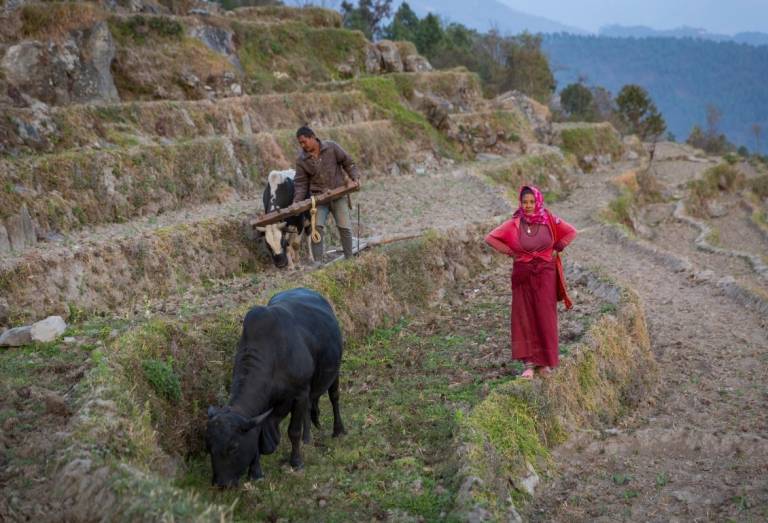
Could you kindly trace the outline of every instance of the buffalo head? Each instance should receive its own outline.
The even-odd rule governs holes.
[[[246,417],[232,410],[228,407],[218,408],[211,406],[208,410],[208,419],[206,433],[206,447],[211,456],[213,475],[212,484],[219,487],[232,487],[237,486],[241,477],[250,466],[252,476],[260,476],[259,457],[259,438],[262,424],[272,411],[271,409],[260,415],[253,417]]]

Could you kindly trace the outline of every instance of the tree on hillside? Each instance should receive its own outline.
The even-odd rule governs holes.
[[[425,18],[421,20],[415,35],[414,43],[415,43],[419,52],[427,56],[433,55],[442,41],[444,33],[439,18],[430,12]]]
[[[719,133],[719,124],[722,119],[722,113],[718,107],[713,104],[707,104],[706,109],[707,133],[711,137],[716,137]]]
[[[705,133],[699,125],[694,125],[689,136],[686,140],[686,143],[692,146],[703,150],[708,153],[721,155],[736,150],[735,145],[728,141],[726,136],[722,133],[718,134],[714,133],[709,128]]]
[[[596,120],[601,121],[608,121],[618,128],[622,125],[618,117],[615,101],[612,93],[604,87],[600,86],[596,86],[592,88],[594,112],[595,111]]]
[[[445,26],[437,15],[431,13],[419,20],[408,4],[404,2],[398,9],[391,22],[381,33],[385,37],[396,40],[408,39],[415,44],[420,54],[424,56],[437,68],[447,68],[463,66],[480,76],[485,93],[491,97],[508,90],[518,90],[547,104],[556,85],[546,57],[541,49],[541,37],[525,33],[515,37],[504,37],[495,29],[483,34],[455,22]],[[348,2],[346,12],[352,13]]]
[[[580,83],[574,83],[565,87],[560,93],[560,100],[562,109],[573,119],[578,120],[590,120],[594,119],[594,100],[592,91]]]
[[[542,35],[535,35],[525,32],[517,36],[506,39],[506,68],[503,80],[501,84],[501,91],[510,90],[519,90],[543,103],[547,103],[555,88],[556,84],[546,56],[541,49]]]
[[[643,140],[656,141],[666,128],[666,123],[645,89],[635,84],[628,84],[623,87],[616,98],[617,110],[625,131],[631,134],[636,134]]]
[[[383,36],[388,39],[395,40],[405,40],[415,42],[416,35],[419,29],[420,21],[417,15],[411,8],[407,2],[403,2],[395,13],[390,24],[383,30]]]
[[[391,4],[392,0],[358,0],[357,7],[345,0],[341,4],[340,10],[343,18],[345,28],[361,30],[369,40],[379,36],[382,30],[381,25],[382,21],[390,16],[391,12]]]

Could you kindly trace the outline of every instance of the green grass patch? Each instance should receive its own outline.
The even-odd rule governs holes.
[[[613,160],[617,160],[622,156],[623,146],[617,132],[608,124],[600,124],[596,125],[587,125],[580,127],[562,128],[561,135],[564,150],[575,155],[582,169],[589,170],[593,167],[589,162],[584,161],[584,156],[610,155]]]
[[[522,185],[534,185],[543,190],[546,203],[553,203],[563,198],[567,193],[567,182],[570,170],[568,163],[561,155],[554,153],[546,153],[539,155],[526,155],[507,164],[488,167],[481,169],[481,173],[488,177],[492,181],[507,188],[513,201],[517,201],[518,196],[517,192]]]
[[[164,16],[147,16],[135,15],[128,18],[112,17],[108,21],[111,33],[119,45],[124,46],[135,44],[142,45],[153,44],[163,40],[173,40],[180,41],[184,35],[184,26],[177,20]]]
[[[610,201],[606,210],[605,215],[606,219],[610,222],[619,224],[626,227],[630,230],[634,230],[631,215],[632,210],[635,203],[635,197],[631,190],[624,188],[617,197]]]
[[[383,111],[386,116],[392,120],[409,140],[420,141],[426,138],[430,140],[432,144],[439,148],[441,155],[456,159],[460,157],[454,146],[439,132],[429,123],[423,115],[407,107],[403,102],[410,88],[410,84],[406,80],[380,76],[360,78],[356,83],[369,100]]]
[[[239,40],[238,56],[250,85],[249,92],[289,91],[304,83],[321,82],[340,79],[339,64],[349,63],[358,68],[364,68],[366,42],[362,33],[334,27],[313,28],[299,20],[264,26],[257,26],[236,22],[231,25]]]
[[[178,375],[174,372],[173,365],[173,361],[170,357],[165,361],[153,359],[149,359],[142,361],[142,368],[146,379],[158,394],[173,402],[178,402],[181,398],[181,384]]]

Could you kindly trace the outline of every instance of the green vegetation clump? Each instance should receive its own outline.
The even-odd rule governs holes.
[[[756,195],[759,199],[763,200],[768,199],[768,175],[763,175],[753,178],[748,181],[748,187],[750,191]]]
[[[313,28],[299,21],[288,21],[266,27],[236,22],[231,25],[239,42],[238,55],[249,84],[249,92],[257,93],[293,90],[301,84],[337,80],[343,76],[338,66],[345,64],[359,71],[364,70],[366,41],[361,33],[338,28]]]
[[[709,168],[700,179],[692,180],[688,185],[689,190],[686,202],[686,208],[692,215],[700,217],[707,217],[707,202],[712,199],[717,197],[720,192],[732,192],[743,187],[745,182],[743,174],[737,170],[737,168],[727,163],[722,163],[714,167]]]
[[[629,189],[623,188],[619,196],[610,201],[607,210],[607,217],[609,221],[625,226],[630,230],[634,229],[631,217],[632,208],[635,204],[635,198],[634,193]]]
[[[477,407],[473,410],[468,419],[468,424],[487,436],[489,444],[500,453],[508,464],[521,464],[521,459],[534,463],[539,457],[547,457],[549,452],[538,436],[539,430],[538,415],[533,406],[522,399],[511,394],[509,390],[496,390]]]
[[[173,402],[178,402],[181,398],[181,384],[178,376],[173,369],[173,359],[170,357],[165,361],[154,359],[147,359],[142,362],[142,366],[145,377],[158,394]]]
[[[568,176],[571,166],[562,155],[555,153],[546,153],[537,155],[525,155],[508,165],[496,166],[481,170],[482,174],[488,177],[494,182],[506,188],[510,197],[514,202],[518,197],[518,191],[522,185],[532,184],[543,190],[546,203],[553,203],[566,195],[568,190],[567,184]]]
[[[402,77],[393,78],[379,76],[358,79],[357,84],[370,101],[381,109],[395,124],[403,133],[405,137],[412,141],[420,141],[427,138],[439,149],[442,155],[450,157],[457,158],[458,154],[452,144],[428,122],[423,115],[407,107],[403,101],[412,85]]]
[[[561,137],[564,150],[575,155],[583,169],[588,170],[592,168],[590,164],[583,161],[584,157],[609,154],[613,160],[617,160],[622,156],[623,146],[616,131],[609,123],[567,127],[561,130]]]
[[[666,123],[646,90],[641,86],[634,84],[628,84],[623,87],[616,98],[617,112],[623,124],[624,131],[629,134],[634,134],[644,141],[656,141],[662,134],[666,128]]]
[[[150,17],[138,15],[135,15],[129,18],[123,18],[113,17],[109,19],[109,25],[113,36],[119,44],[124,46],[133,43],[141,45],[149,43],[156,43],[157,38],[163,39],[180,40],[184,35],[184,26],[178,21],[168,17],[162,16],[154,16]]]

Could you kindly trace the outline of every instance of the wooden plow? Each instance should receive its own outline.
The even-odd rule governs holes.
[[[309,198],[299,202],[295,203],[288,207],[264,214],[258,215],[249,222],[252,227],[261,227],[283,221],[292,216],[308,211],[312,208],[312,200]],[[360,187],[359,183],[353,182],[332,190],[329,190],[315,196],[315,205],[323,205],[353,192],[359,191]]]

